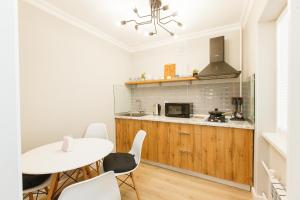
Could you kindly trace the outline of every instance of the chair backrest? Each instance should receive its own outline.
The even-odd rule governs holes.
[[[84,137],[87,138],[97,138],[108,139],[108,133],[106,127],[107,126],[103,123],[91,123],[88,127],[85,133]]]
[[[141,131],[138,131],[134,139],[131,149],[129,153],[135,156],[135,160],[137,165],[139,165],[140,161],[141,161],[141,157],[143,144],[144,139],[146,135],[146,132],[143,130],[139,130]]]
[[[91,200],[95,199],[100,200],[121,200],[120,190],[115,177],[114,172],[111,171],[106,173],[89,180],[74,184],[64,189],[61,194],[58,200]]]

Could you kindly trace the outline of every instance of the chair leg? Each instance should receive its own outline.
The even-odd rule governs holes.
[[[57,174],[52,174],[50,186],[50,189],[47,195],[47,200],[52,200],[52,198],[54,195],[57,189],[58,184],[59,180],[59,173],[55,173]]]
[[[44,189],[45,189],[46,194],[48,194],[49,193],[49,189],[47,185]]]
[[[91,171],[89,166],[85,166],[87,167],[84,167],[86,171],[88,178],[92,178],[92,176]]]
[[[33,192],[32,194],[31,192],[27,195],[29,196],[29,200],[34,200]]]
[[[97,161],[96,163],[96,167],[97,169],[96,168],[97,175],[100,175],[100,161]]]
[[[131,171],[130,176],[131,178],[133,183],[134,189],[136,193],[137,197],[138,200],[140,200],[140,196],[136,186],[135,179],[133,174]]]
[[[84,180],[88,180],[89,179],[86,169],[86,167],[82,167],[81,170],[83,174]]]
[[[79,176],[81,172],[81,169],[76,169],[78,170],[76,174],[75,179],[76,180],[78,181]]]

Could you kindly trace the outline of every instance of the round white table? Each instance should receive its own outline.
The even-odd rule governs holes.
[[[61,151],[62,141],[42,146],[29,151],[23,154],[21,159],[22,165],[22,172],[26,174],[32,174],[36,175],[45,174],[53,174],[49,192],[47,199],[51,199],[54,191],[58,181],[59,173],[77,169],[82,168],[98,161],[106,156],[113,151],[113,144],[109,140],[92,138],[81,138],[75,139],[72,143],[72,151],[68,152]]]

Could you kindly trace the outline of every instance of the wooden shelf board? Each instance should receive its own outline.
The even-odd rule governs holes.
[[[186,81],[190,81],[199,80],[194,77],[182,77],[178,78],[174,78],[169,80],[167,79],[157,80],[153,80],[137,81],[131,81],[124,83],[127,85],[136,85],[147,84],[164,83],[181,82]]]

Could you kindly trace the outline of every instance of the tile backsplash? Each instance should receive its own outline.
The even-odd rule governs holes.
[[[132,97],[131,98],[131,110],[136,111],[138,110],[139,103],[137,102],[141,101],[141,106],[142,110],[149,114],[153,112],[153,106],[156,102],[162,105],[162,114],[164,114],[164,103],[169,102],[184,102],[193,103],[194,107],[194,114],[208,114],[208,112],[213,110],[217,108],[222,111],[231,111],[233,107],[231,103],[231,98],[235,96],[239,96],[240,88],[240,84],[237,82],[230,83],[203,84],[187,85],[168,86],[152,87],[143,87],[131,88]]]

